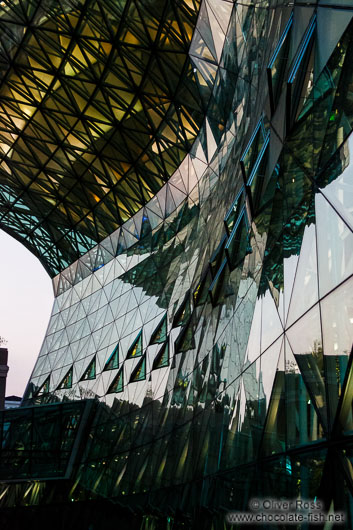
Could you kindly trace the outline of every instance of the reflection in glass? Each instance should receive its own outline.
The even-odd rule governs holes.
[[[321,193],[317,193],[315,199],[315,204],[317,219],[318,245],[319,261],[319,276],[320,296],[323,296],[353,273],[353,234],[346,224],[331,206]]]
[[[317,305],[307,313],[286,331],[288,341],[308,391],[310,398],[314,405],[322,423],[326,431],[328,418],[327,411],[327,403],[325,385],[325,373],[324,366],[323,345],[321,333],[321,323],[319,305]]]

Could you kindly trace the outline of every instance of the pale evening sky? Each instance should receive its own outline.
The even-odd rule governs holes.
[[[0,335],[8,341],[6,346],[9,352],[8,364],[10,369],[7,377],[6,396],[15,395],[22,396],[38,355],[48,324],[54,298],[51,279],[35,256],[28,251],[24,246],[4,232],[0,230]]]

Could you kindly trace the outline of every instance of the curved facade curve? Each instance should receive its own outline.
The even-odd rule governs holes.
[[[223,527],[227,512],[248,509],[252,498],[320,499],[327,511],[344,512],[346,529],[351,527],[352,483],[351,471],[352,421],[353,264],[352,167],[353,5],[330,2],[312,4],[259,2],[255,4],[205,0],[201,4],[188,55],[194,74],[210,88],[205,116],[189,150],[163,187],[139,211],[53,279],[56,297],[49,327],[22,403],[34,411],[65,410],[85,401],[95,411],[86,426],[85,442],[73,472],[68,497],[77,502],[90,498],[112,500],[119,509],[129,509],[145,529],[174,521],[197,529],[199,516],[204,528]],[[32,497],[40,506],[47,487],[42,482]]]
[[[53,277],[108,236],[143,207],[167,181],[189,151],[203,122],[211,90],[212,78],[205,81],[193,64],[189,53],[199,9],[199,2],[94,2],[88,0],[80,2],[63,2],[4,3],[0,8],[0,29],[4,36],[2,43],[2,68],[0,76],[1,117],[3,130],[1,141],[1,226],[20,240],[38,256]],[[211,54],[208,60],[218,62]]]

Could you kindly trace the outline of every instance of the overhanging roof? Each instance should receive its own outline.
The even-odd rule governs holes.
[[[188,53],[199,9],[198,0],[173,1],[169,0],[125,1],[35,2],[22,0],[10,3],[2,2],[0,8],[0,140],[0,227],[22,242],[38,257],[51,275],[55,275],[119,227],[153,197],[179,165],[191,146],[199,130],[204,114],[205,87],[198,83]]]

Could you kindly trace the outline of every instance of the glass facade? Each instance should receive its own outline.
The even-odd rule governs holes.
[[[133,207],[125,218],[115,207],[116,225],[110,223],[85,247],[74,246],[91,231],[78,222],[58,241],[50,235],[48,246],[32,231],[34,249],[57,275],[52,279],[56,297],[47,333],[24,396],[24,410],[34,411],[94,400],[84,431],[84,446],[71,457],[74,461],[66,490],[59,478],[51,484],[39,476],[31,477],[31,505],[40,510],[46,494],[58,492],[74,529],[78,506],[97,506],[105,498],[115,505],[125,524],[143,529],[172,528],[226,528],[226,512],[247,509],[252,498],[321,499],[327,512],[345,512],[344,528],[352,528],[353,488],[352,455],[353,433],[352,405],[353,281],[353,105],[353,2],[322,2],[313,3],[202,1],[126,2],[87,2],[66,3],[39,17],[31,34],[48,31],[60,37],[61,20],[79,19],[80,29],[74,34],[81,51],[61,54],[60,90],[92,67],[75,64],[84,55],[85,27],[111,28],[113,57],[103,63],[98,85],[122,59],[125,73],[133,78],[138,74],[124,55],[151,54],[161,68],[174,67],[175,77],[166,74],[158,86],[161,93],[174,87],[173,108],[192,115],[193,137],[165,106],[159,131],[146,132],[157,108],[135,110],[131,88],[125,89],[129,102],[120,127],[100,131],[93,144],[105,146],[90,160],[88,147],[81,147],[82,174],[69,177],[75,181],[68,197],[76,209],[78,185],[95,194],[90,168],[107,156],[117,172],[115,142],[135,156],[136,178],[128,171],[120,185],[102,191],[122,201],[137,177],[142,201],[129,194]],[[11,188],[17,205],[25,203],[42,177],[36,176],[27,187]],[[141,99],[150,97],[148,86],[155,83],[155,70],[148,66],[141,71]],[[12,512],[15,486],[5,482],[0,488],[0,505]],[[12,218],[23,224],[25,216],[11,203],[11,214],[0,222],[21,239]],[[20,6],[40,11],[40,4],[26,1],[0,7],[10,19]],[[140,156],[123,138],[130,122],[138,125],[132,138],[148,157]],[[173,145],[152,151],[164,126],[169,128]],[[96,226],[104,220],[103,200],[86,215]],[[159,186],[150,187],[142,171],[151,171],[150,159],[157,168]],[[101,103],[98,88],[88,98],[112,117],[108,103]],[[51,84],[39,109],[54,102],[55,90]],[[6,155],[16,169],[17,140],[9,133],[15,145]],[[180,41],[182,62],[170,48],[175,34]],[[90,525],[109,524],[110,507],[97,523],[91,513]],[[14,71],[22,69],[20,51],[11,62]],[[45,216],[36,225],[39,231],[49,228]],[[3,87],[16,75],[10,69],[4,77]],[[25,34],[23,51],[36,38]],[[119,37],[131,28],[128,45]],[[54,249],[60,261],[53,261],[48,249]],[[72,125],[73,134],[80,135],[80,126]],[[176,152],[175,165],[165,162]],[[63,214],[57,203],[55,216]]]

